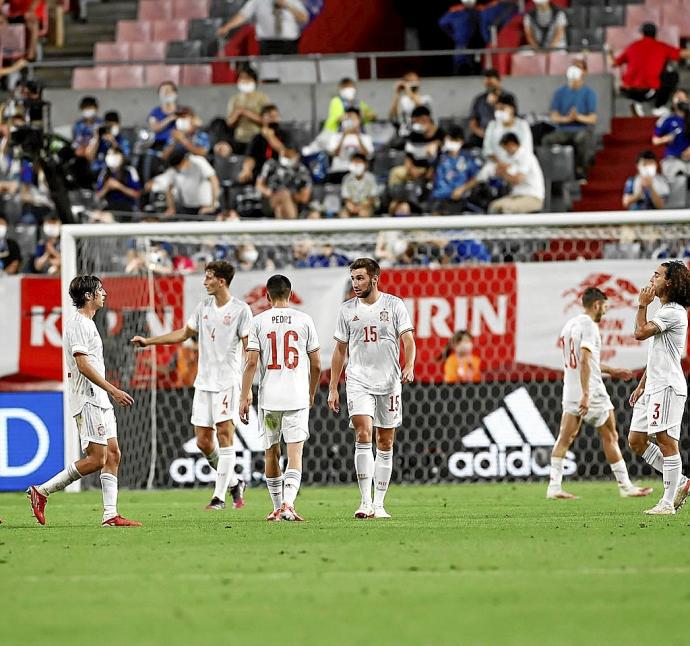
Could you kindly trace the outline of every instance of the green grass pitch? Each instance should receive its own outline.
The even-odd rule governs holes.
[[[568,488],[583,497],[577,501],[545,501],[545,484],[393,486],[387,502],[392,521],[355,521],[351,517],[359,498],[355,488],[303,488],[297,507],[310,522],[269,524],[263,520],[271,505],[265,488],[249,490],[245,510],[208,513],[201,510],[211,491],[121,492],[119,511],[146,524],[140,529],[100,529],[100,493],[56,494],[49,499],[46,527],[36,525],[23,495],[0,494],[0,643],[4,646],[204,645],[208,644],[334,646],[601,644],[687,644],[690,600],[690,506],[674,517],[646,517],[640,512],[657,500],[661,483],[655,481],[656,490],[649,499],[620,500],[613,482],[571,483]]]

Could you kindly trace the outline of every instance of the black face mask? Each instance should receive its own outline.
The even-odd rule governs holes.
[[[267,123],[267,127],[275,131],[279,129],[280,124],[277,122],[272,122],[268,124]]]

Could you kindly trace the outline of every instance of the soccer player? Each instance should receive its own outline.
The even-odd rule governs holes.
[[[340,408],[338,385],[345,361],[349,357],[346,373],[346,391],[350,421],[356,435],[354,462],[361,498],[360,506],[354,514],[354,518],[391,518],[383,506],[392,471],[394,432],[402,421],[401,385],[414,381],[414,368],[416,349],[410,317],[401,299],[378,290],[381,271],[377,262],[369,258],[359,258],[350,265],[350,274],[354,297],[341,306],[335,333],[336,346],[332,358],[328,405],[337,414]],[[401,339],[403,344],[405,362],[402,371],[399,363]],[[377,450],[375,461],[372,452],[372,438],[375,429]],[[376,488],[372,502],[372,482]]]
[[[240,420],[248,424],[252,393],[252,385],[257,366],[260,362],[260,379],[258,399],[259,428],[265,451],[265,473],[267,486],[273,503],[273,511],[267,516],[266,521],[303,521],[302,517],[295,511],[295,501],[301,482],[303,445],[309,434],[309,410],[313,405],[320,376],[319,342],[313,321],[310,316],[290,307],[291,285],[289,279],[281,275],[273,275],[266,283],[268,299],[272,307],[254,318],[251,325],[247,347],[247,360],[244,372],[240,402]],[[286,472],[282,475],[279,462],[281,435],[286,444],[288,460]]]
[[[76,423],[85,457],[75,462],[43,484],[29,487],[27,491],[34,516],[41,525],[45,525],[45,509],[48,495],[61,490],[82,477],[100,470],[104,510],[102,521],[103,527],[130,527],[141,526],[140,522],[129,520],[119,515],[117,509],[118,483],[117,477],[120,458],[115,415],[108,395],[121,406],[127,407],[133,405],[133,398],[106,380],[102,341],[93,319],[97,311],[103,308],[107,294],[98,277],[90,275],[83,275],[74,277],[69,286],[69,294],[77,311],[63,328],[63,345],[68,372],[69,394],[69,404]]]
[[[650,515],[672,515],[684,505],[690,491],[690,481],[682,473],[682,464],[679,448],[680,429],[687,395],[687,384],[681,363],[685,350],[688,326],[687,309],[690,305],[690,272],[682,262],[672,261],[663,263],[656,268],[648,285],[641,290],[636,318],[634,335],[637,340],[649,339],[646,370],[629,400],[633,410],[629,436],[629,443],[632,450],[663,476],[664,493],[660,501],[652,508],[644,512]],[[647,321],[647,309],[656,296],[662,304],[651,320]],[[649,441],[649,435],[654,435],[656,444]]]
[[[582,297],[583,313],[570,319],[563,328],[559,340],[563,349],[564,367],[563,408],[559,435],[551,455],[550,480],[547,491],[546,499],[574,499],[578,497],[562,490],[563,462],[566,454],[579,432],[583,422],[595,427],[600,435],[605,455],[618,484],[620,497],[642,497],[650,494],[653,489],[636,487],[630,481],[627,469],[618,444],[618,437],[613,406],[602,379],[602,371],[614,378],[629,380],[634,376],[630,370],[614,368],[600,364],[601,338],[598,325],[608,308],[606,295],[597,288],[591,287],[586,289]]]
[[[206,265],[203,283],[208,295],[197,307],[184,327],[167,334],[148,338],[136,336],[130,340],[137,348],[153,345],[178,344],[194,336],[198,337],[199,353],[191,422],[194,426],[197,445],[213,468],[217,471],[215,488],[211,502],[205,508],[210,511],[223,510],[225,506],[226,490],[230,488],[235,509],[244,507],[244,482],[235,474],[234,425],[232,418],[238,412],[242,351],[246,346],[252,314],[249,306],[231,295],[229,287],[235,272],[234,267],[227,261],[213,261]],[[214,439],[214,426],[219,446],[217,450]]]

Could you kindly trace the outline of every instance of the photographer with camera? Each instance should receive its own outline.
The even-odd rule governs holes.
[[[130,154],[130,143],[120,132],[120,118],[118,112],[111,111],[104,114],[104,124],[97,127],[95,133],[90,142],[86,150],[86,156],[91,162],[92,170],[96,173],[100,173],[105,167],[105,157],[109,150],[114,149],[119,149],[128,158]]]
[[[424,106],[431,109],[432,104],[432,100],[430,96],[425,94],[421,94],[420,87],[420,79],[417,73],[413,71],[409,71],[395,84],[393,98],[389,113],[389,117],[391,121],[396,128],[398,136],[401,140],[407,137],[412,131],[411,127],[412,123],[411,116],[414,109],[420,106]]]

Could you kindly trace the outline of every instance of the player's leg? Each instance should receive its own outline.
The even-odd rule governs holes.
[[[217,471],[218,467],[218,454],[214,434],[213,407],[212,393],[196,389],[195,392],[192,407],[191,423],[195,428],[196,443],[198,448],[206,458],[210,466]]]
[[[286,442],[288,460],[287,467],[284,474],[284,501],[282,518],[285,520],[298,521],[302,521],[305,519],[295,511],[295,501],[301,484],[302,474],[302,458],[304,441]]]
[[[234,423],[230,420],[216,422],[216,431],[219,448],[218,451],[219,458],[214,491],[211,503],[206,508],[216,510],[225,508],[225,500],[230,480],[235,470],[235,454],[233,445],[234,439]]]
[[[354,428],[356,439],[355,443],[354,462],[357,480],[360,492],[360,505],[353,516],[358,519],[363,519],[373,517],[372,485],[374,477],[375,465],[372,447],[373,429],[373,410],[370,415],[366,414],[356,414],[351,417],[351,424]],[[368,406],[373,409],[373,403],[373,396],[365,396],[358,399],[370,398]]]
[[[118,443],[117,437],[108,437],[108,442],[106,456],[106,463],[101,471],[100,477],[102,490],[104,509],[102,526],[107,527],[139,527],[143,523],[136,521],[127,519],[118,514],[117,509],[118,487],[118,472],[121,455]]]
[[[577,499],[578,497],[562,490],[563,466],[565,457],[567,452],[577,436],[581,428],[582,420],[580,416],[568,411],[564,409],[562,414],[560,428],[558,437],[552,451],[550,466],[550,477],[546,495],[547,499]]]
[[[273,505],[273,510],[266,518],[267,521],[280,521],[283,504],[283,478],[280,466],[280,434],[276,434],[268,433],[264,435],[265,457],[265,477],[267,486]]]
[[[389,485],[392,473],[393,465],[393,451],[395,428],[384,428],[376,427],[376,445],[377,449],[376,454],[374,472],[374,518],[390,518],[384,507],[385,498]]]

